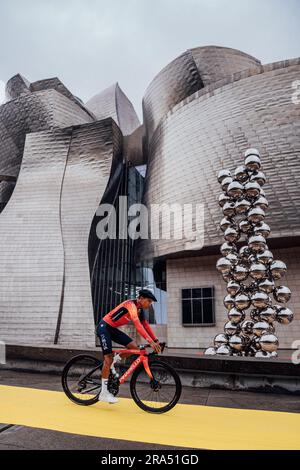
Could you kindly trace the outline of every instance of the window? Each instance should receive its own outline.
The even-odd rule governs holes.
[[[206,326],[211,326],[215,324],[214,293],[214,287],[204,287],[202,288],[188,288],[182,289],[182,324],[185,326],[201,325]]]

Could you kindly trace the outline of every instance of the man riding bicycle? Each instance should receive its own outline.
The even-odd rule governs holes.
[[[101,392],[99,396],[99,401],[104,401],[110,403],[114,403],[119,402],[117,398],[109,392],[107,386],[111,367],[114,371],[114,365],[122,359],[132,354],[129,353],[120,353],[113,358],[112,347],[112,341],[113,341],[126,347],[126,349],[138,349],[137,344],[126,334],[117,328],[132,321],[140,335],[148,342],[155,352],[160,353],[161,349],[158,340],[145,317],[144,310],[149,308],[152,303],[157,301],[153,293],[148,289],[141,289],[138,294],[138,298],[131,300],[125,300],[103,317],[97,327],[97,334],[99,338],[103,353],[102,382]]]

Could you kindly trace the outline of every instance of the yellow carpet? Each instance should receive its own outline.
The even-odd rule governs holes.
[[[59,392],[18,387],[6,386],[0,386],[0,423],[15,424],[76,434],[176,446],[209,449],[300,449],[300,414],[279,412],[262,411],[179,404],[172,410],[166,414],[156,415],[147,413],[138,408],[132,400],[123,398],[119,399],[119,403],[113,405],[102,403],[85,407],[74,404],[67,399],[63,392]]]

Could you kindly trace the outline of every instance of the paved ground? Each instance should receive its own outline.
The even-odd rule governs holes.
[[[200,425],[207,429],[212,425],[212,433],[220,427],[219,419],[223,418],[230,421],[231,417],[239,422],[246,418],[257,422],[257,432],[261,427],[256,420],[275,420],[277,426],[276,433],[280,433],[280,422],[287,426],[287,430],[293,428],[296,418],[300,444],[300,398],[292,395],[278,395],[270,394],[189,388],[185,386],[180,402],[183,407],[177,406],[178,416],[173,415],[174,423],[180,422],[188,412],[192,412],[191,424],[192,428],[192,418],[198,413]],[[121,449],[164,449],[197,448],[192,445],[193,439],[179,439],[178,441],[162,437],[153,440],[159,443],[148,443],[129,440],[133,434],[128,421],[128,439],[97,437],[45,429],[36,429],[35,427],[15,425],[8,427],[7,424],[0,426],[0,449],[112,449],[116,450]],[[11,401],[15,408],[22,405],[23,396],[27,393],[47,401],[58,397],[64,400],[63,404],[65,408],[65,397],[60,394],[44,394],[37,390],[61,391],[60,377],[54,375],[8,371],[0,370],[0,382],[5,398],[7,395],[7,402]],[[125,398],[117,405],[104,405],[108,406],[120,406],[119,411],[110,416],[114,418],[119,414],[125,420],[128,409],[135,428],[140,426],[139,433],[141,436],[146,425],[151,426],[153,415],[146,414],[136,415],[139,411],[136,405],[125,399],[130,396],[127,384],[122,389],[120,396]],[[87,415],[87,410],[98,411],[97,420],[102,409],[94,407],[77,407],[72,405],[72,413],[80,413],[78,420]],[[245,411],[248,410],[266,410],[274,412],[263,415]],[[1,420],[1,407],[5,416],[5,400],[1,400],[0,409],[0,422]],[[167,442],[171,444],[175,442],[181,442],[184,444],[173,446],[160,443]],[[194,405],[185,409],[184,404]],[[249,428],[249,442],[252,436]],[[124,421],[121,422],[120,427],[124,426]],[[18,388],[24,386],[24,390]],[[38,392],[42,395],[34,395]],[[276,411],[285,413],[274,413]]]

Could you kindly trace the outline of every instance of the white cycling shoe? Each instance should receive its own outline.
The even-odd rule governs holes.
[[[113,395],[108,391],[101,391],[101,392],[98,398],[98,401],[105,402],[112,404],[116,403],[118,402],[118,398]]]

